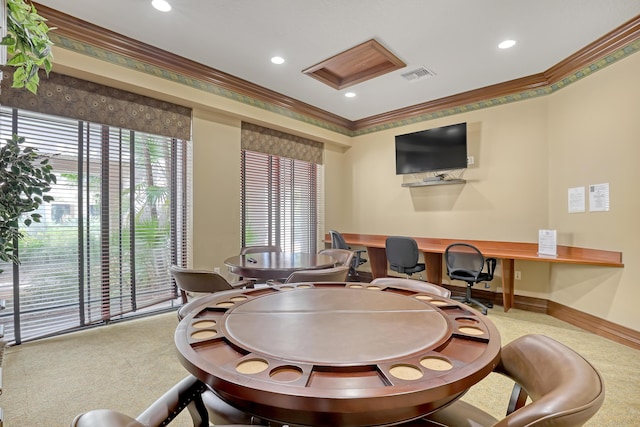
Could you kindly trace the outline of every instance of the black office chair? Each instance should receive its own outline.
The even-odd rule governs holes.
[[[410,275],[425,270],[425,263],[419,263],[419,250],[416,242],[412,237],[392,236],[386,238],[386,255],[390,269],[399,273],[406,275],[406,278],[410,278]]]
[[[483,314],[487,315],[487,309],[494,305],[490,302],[482,302],[471,297],[471,289],[474,284],[481,282],[487,282],[492,280],[497,262],[495,258],[489,258],[485,259],[480,250],[471,244],[463,243],[453,243],[448,246],[445,251],[445,259],[448,277],[453,280],[461,280],[467,283],[466,291],[464,297],[454,297],[454,299],[467,303],[474,304],[480,307]],[[487,267],[487,272],[483,271],[485,264]]]
[[[354,254],[348,276],[351,279],[355,279],[359,277],[357,272],[357,268],[368,261],[361,256],[367,250],[363,249],[354,250],[349,247],[341,233],[335,230],[330,230],[329,233],[331,237],[332,245],[332,249],[342,249],[351,250]]]

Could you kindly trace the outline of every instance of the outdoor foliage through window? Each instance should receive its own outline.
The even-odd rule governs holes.
[[[20,342],[99,322],[104,322],[176,298],[176,291],[170,280],[169,265],[186,259],[187,162],[188,142],[91,123],[6,108],[1,108],[0,136],[4,142],[14,132],[26,138],[26,144],[37,148],[43,154],[55,154],[51,162],[58,181],[51,190],[54,202],[40,206],[42,221],[24,230],[26,237],[18,244],[21,262],[15,275],[12,265],[3,265],[4,273],[0,274],[0,298],[7,300],[7,309],[0,313],[0,323],[5,324],[5,335],[8,341]]]

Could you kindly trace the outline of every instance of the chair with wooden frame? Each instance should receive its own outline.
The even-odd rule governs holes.
[[[218,273],[207,270],[201,270],[189,269],[173,265],[170,268],[170,272],[173,277],[181,295],[183,305],[178,311],[178,319],[183,318],[185,313],[189,311],[188,294],[200,293],[205,294],[240,288],[253,286],[255,282],[251,280],[244,280],[236,282],[230,282]]]
[[[253,246],[245,246],[241,248],[240,255],[244,255],[256,253],[266,253],[273,252],[277,253],[282,252],[280,246],[276,245],[257,245]],[[248,279],[252,280],[257,283],[262,283],[265,281],[255,278],[246,278],[242,276],[238,276],[238,280],[243,280]]]
[[[600,408],[604,402],[605,388],[601,375],[587,360],[570,348],[547,336],[531,334],[516,339],[502,348],[500,362],[494,370],[512,379],[515,383],[504,419],[497,419],[479,408],[461,400],[431,414],[424,419],[408,423],[405,427],[424,427],[445,426],[466,427],[470,426],[479,427],[489,426],[496,427],[572,427],[584,425]]]
[[[335,267],[322,269],[304,270],[295,271],[289,275],[285,281],[283,282],[272,280],[267,281],[267,284],[272,285],[279,285],[293,283],[318,282],[322,282],[341,283],[346,281],[349,270],[349,265],[340,265]]]
[[[323,255],[327,255],[333,257],[337,262],[336,266],[341,265],[351,266],[354,256],[354,252],[350,250],[344,249],[326,248],[328,249],[323,249],[318,252],[318,254]]]
[[[213,393],[209,387],[193,376],[189,375],[175,385],[135,418],[114,410],[106,409],[91,410],[75,417],[69,426],[74,427],[157,427],[169,425],[185,407],[190,413],[194,427],[208,427],[210,419],[217,427],[248,427],[252,425],[267,425],[264,421],[236,409],[225,403]],[[207,406],[213,398],[216,407]]]
[[[449,298],[451,294],[450,290],[438,285],[418,280],[392,277],[387,277],[383,278],[377,278],[371,281],[372,286],[374,284],[385,286],[390,286],[397,285],[411,288],[420,291],[434,294],[442,297]]]

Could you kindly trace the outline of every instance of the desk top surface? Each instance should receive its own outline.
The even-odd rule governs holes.
[[[264,418],[292,424],[320,426],[369,426],[395,423],[418,417],[456,399],[472,385],[490,373],[497,363],[501,344],[498,331],[488,318],[460,303],[412,288],[355,283],[317,284],[283,285],[269,288],[237,290],[207,296],[178,325],[175,338],[181,361],[189,371],[213,387],[223,399],[248,412]]]
[[[538,255],[537,251],[538,247],[537,243],[475,240],[415,237],[420,251],[432,253],[444,253],[449,244],[459,242],[469,243],[475,246],[487,257],[565,263],[584,264],[617,267],[623,267],[621,252],[557,245],[558,254],[554,257]],[[376,235],[343,233],[344,240],[351,245],[375,248],[385,248],[386,235]],[[326,235],[324,241],[331,242],[330,236]]]

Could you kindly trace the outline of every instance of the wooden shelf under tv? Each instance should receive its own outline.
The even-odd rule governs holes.
[[[417,187],[428,186],[447,185],[462,184],[466,183],[466,179],[443,179],[445,180],[422,181],[406,183],[402,183],[402,187]]]

